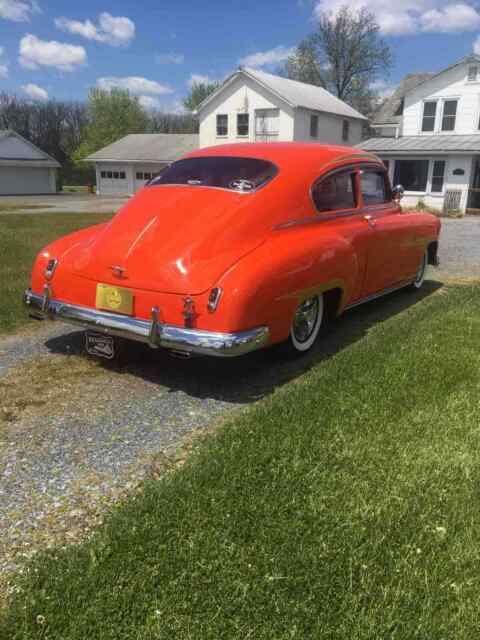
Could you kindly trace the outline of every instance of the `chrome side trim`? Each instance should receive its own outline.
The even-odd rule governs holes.
[[[102,333],[143,342],[153,347],[161,347],[182,352],[225,357],[239,356],[261,348],[268,343],[269,331],[268,326],[261,326],[245,331],[232,333],[214,332],[180,327],[161,323],[159,319],[159,311],[155,306],[152,310],[152,321],[144,320],[62,302],[51,298],[49,289],[42,297],[28,289],[24,292],[24,303],[34,317],[42,319],[60,320]]]
[[[402,284],[384,289],[378,292],[347,305],[344,310],[348,310],[358,306],[365,303],[369,302],[388,294],[406,287],[413,283],[414,279],[409,280],[402,283]]]
[[[355,216],[368,215],[374,214],[376,212],[380,213],[385,210],[392,208],[391,202],[383,205],[373,205],[366,207],[344,210],[329,214],[316,213],[307,217],[291,220],[274,226],[271,230],[275,231],[299,225],[317,224],[341,218],[346,218]]]

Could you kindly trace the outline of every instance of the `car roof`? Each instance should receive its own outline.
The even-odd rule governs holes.
[[[261,159],[272,162],[281,169],[292,169],[296,171],[301,167],[303,171],[317,171],[326,165],[335,164],[346,164],[350,162],[365,161],[381,164],[381,160],[374,154],[346,146],[299,142],[276,142],[260,143],[246,143],[224,144],[200,149],[190,152],[185,157],[203,157],[216,156],[245,157]]]

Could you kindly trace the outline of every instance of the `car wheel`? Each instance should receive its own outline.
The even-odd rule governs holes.
[[[299,354],[306,352],[313,346],[322,326],[324,317],[324,296],[320,294],[307,299],[301,302],[298,306],[295,312],[290,332],[288,343],[291,352]]]
[[[421,288],[424,282],[426,274],[428,263],[428,251],[424,251],[426,252],[423,254],[421,262],[417,270],[415,278],[411,286],[412,290],[417,290]]]

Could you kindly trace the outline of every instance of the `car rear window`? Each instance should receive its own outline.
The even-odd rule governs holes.
[[[148,186],[169,185],[185,185],[221,188],[241,192],[250,192],[264,185],[277,174],[277,168],[270,162],[261,159],[237,157],[208,156],[208,157],[189,158],[175,162],[150,182]]]

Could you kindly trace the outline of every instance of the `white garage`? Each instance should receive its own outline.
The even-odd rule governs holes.
[[[96,168],[96,174],[97,194],[121,196],[134,194],[140,189],[153,177],[159,173],[168,165],[183,155],[199,147],[199,136],[195,134],[130,134],[110,145],[87,157],[85,161],[94,163]]]
[[[56,192],[56,169],[60,167],[59,163],[47,154],[15,132],[8,130],[0,131],[0,195],[15,195],[50,194]]]

